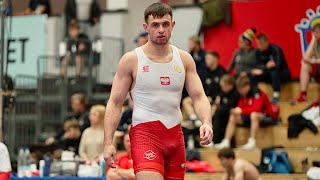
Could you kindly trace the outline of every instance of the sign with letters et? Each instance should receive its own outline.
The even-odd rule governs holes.
[[[5,37],[5,62],[7,62],[7,73],[13,78],[17,75],[32,75],[37,76],[37,60],[38,56],[44,55],[46,46],[45,34],[45,28],[47,16],[43,15],[37,16],[17,16],[10,18],[9,16],[6,20]],[[11,28],[9,27],[11,23]]]

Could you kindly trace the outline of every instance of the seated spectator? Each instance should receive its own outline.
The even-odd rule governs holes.
[[[221,163],[225,170],[222,180],[227,180],[231,179],[240,180],[261,180],[260,174],[256,167],[251,163],[246,160],[236,158],[233,150],[229,148],[224,148],[218,152],[218,157]]]
[[[211,104],[214,102],[217,95],[220,90],[220,86],[219,83],[221,76],[222,76],[227,73],[225,69],[220,65],[219,64],[219,54],[216,52],[207,52],[205,58],[205,63],[206,63],[204,80],[203,87],[204,85],[204,90]],[[187,115],[190,120],[198,120],[194,110],[192,101],[190,97],[189,96],[185,98],[184,98],[182,103],[183,107],[186,112]]]
[[[79,152],[79,153],[81,160],[88,161],[94,161],[99,162],[99,161],[103,154],[104,146],[103,147],[104,139],[104,124],[105,106],[101,105],[95,105],[91,107],[89,119],[90,119],[90,127],[85,130],[82,135],[80,143]]]
[[[252,75],[255,82],[264,82],[271,83],[273,88],[273,97],[272,102],[276,104],[279,100],[280,92],[280,87],[281,83],[287,82],[291,79],[290,74],[286,60],[283,52],[281,48],[277,45],[269,43],[268,35],[264,34],[259,34],[257,37],[257,41],[258,49],[256,53],[256,66],[252,71]]]
[[[226,147],[230,147],[230,141],[233,136],[235,132],[236,125],[241,125],[246,127],[250,127],[250,137],[247,143],[241,148],[247,149],[251,149],[256,147],[256,142],[255,137],[258,132],[260,124],[264,125],[265,124],[270,124],[277,119],[276,115],[272,112],[272,105],[269,100],[267,96],[264,92],[257,88],[251,85],[250,80],[247,76],[240,76],[236,82],[236,86],[239,93],[241,97],[238,103],[238,107],[231,109],[228,123],[224,138],[221,143],[216,145],[216,147],[221,149]]]
[[[50,1],[48,0],[30,0],[29,3],[28,8],[22,12],[15,14],[18,15],[32,15],[47,14],[49,17],[51,14],[51,10]]]
[[[313,23],[311,23],[312,33],[312,38],[302,60],[300,72],[300,93],[298,98],[297,99],[298,102],[302,102],[307,100],[307,89],[310,79],[310,77],[314,77],[317,82],[320,82],[320,47],[319,49],[320,43],[320,22],[318,21],[313,21]]]
[[[57,146],[62,149],[65,150],[75,152],[73,153],[78,154],[78,151],[81,138],[81,133],[79,124],[77,120],[73,119],[72,121],[72,119],[67,121],[64,124],[64,130],[65,134],[63,139],[57,142]]]
[[[193,58],[195,62],[196,66],[196,69],[199,76],[202,81],[203,82],[205,74],[205,66],[206,66],[205,62],[205,58],[206,54],[204,50],[201,47],[201,42],[198,36],[191,36],[189,39],[188,48],[189,46],[189,52]]]
[[[78,121],[80,127],[80,131],[82,132],[87,128],[90,126],[89,115],[88,110],[87,112],[86,107],[85,97],[84,95],[80,93],[76,93],[71,96],[71,104],[72,114],[70,117],[66,118],[66,120],[75,119]],[[58,133],[53,137],[48,138],[45,143],[48,145],[50,145],[54,143],[55,142],[62,140],[66,135],[63,129],[62,131],[58,131]]]
[[[214,106],[216,107],[215,114],[214,112],[213,119],[213,129],[214,135],[213,142],[216,144],[221,142],[224,137],[230,114],[230,110],[233,108],[237,107],[238,101],[240,97],[235,87],[235,83],[234,78],[227,74],[221,77],[220,84],[221,89],[217,97],[216,98]]]
[[[12,168],[11,170],[11,165],[9,153],[7,147],[4,143],[0,142],[0,179],[3,180],[8,180],[10,179],[10,175]]]
[[[241,34],[238,41],[239,49],[234,53],[232,61],[227,70],[229,72],[231,72],[235,67],[235,77],[237,78],[241,73],[244,74],[250,75],[251,71],[254,67],[256,59],[256,50],[252,45],[252,41],[255,35],[256,30],[254,29],[247,29],[246,31]]]
[[[127,132],[124,136],[124,144],[126,152],[122,153],[123,154],[118,155],[117,159],[118,161],[117,168],[110,168],[107,172],[107,179],[110,180],[134,180],[135,178],[135,176],[133,168],[133,163],[131,155],[130,140],[129,135]]]
[[[139,33],[139,35],[134,39],[134,43],[135,43],[137,47],[139,47],[147,43],[148,41],[148,33],[144,31],[144,32]]]
[[[82,71],[85,64],[88,64],[88,59],[90,48],[90,43],[88,38],[86,34],[80,33],[80,28],[78,24],[76,23],[73,23],[69,24],[69,35],[67,39],[62,43],[60,45],[60,55],[62,56],[60,74],[61,76],[65,76],[67,72],[67,68],[69,64],[71,64],[76,66],[76,76],[79,77]]]
[[[66,25],[67,25],[73,22],[78,22],[80,25],[82,32],[89,34],[89,27],[92,26],[97,25],[100,20],[101,12],[101,8],[99,3],[98,0],[67,0],[66,2],[65,9],[66,21]]]

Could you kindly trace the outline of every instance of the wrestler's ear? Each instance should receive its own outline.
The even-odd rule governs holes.
[[[145,31],[147,31],[148,25],[146,22],[144,24],[143,22],[143,27]]]
[[[175,27],[176,23],[176,21],[174,19],[172,22],[172,28]]]

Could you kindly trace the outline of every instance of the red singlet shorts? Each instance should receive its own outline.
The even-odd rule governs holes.
[[[151,171],[160,173],[166,180],[180,180],[184,179],[185,171],[186,154],[185,153],[184,140],[181,125],[178,125],[172,128],[168,129],[159,121],[154,121],[136,125],[130,129],[130,136],[131,150],[133,162],[134,170],[135,174],[142,171]]]

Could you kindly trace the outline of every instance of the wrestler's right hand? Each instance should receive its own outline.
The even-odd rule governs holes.
[[[116,151],[115,147],[111,144],[109,145],[105,145],[104,150],[104,158],[106,165],[106,167],[110,167],[109,166],[112,168],[115,168],[117,163],[117,158]]]

